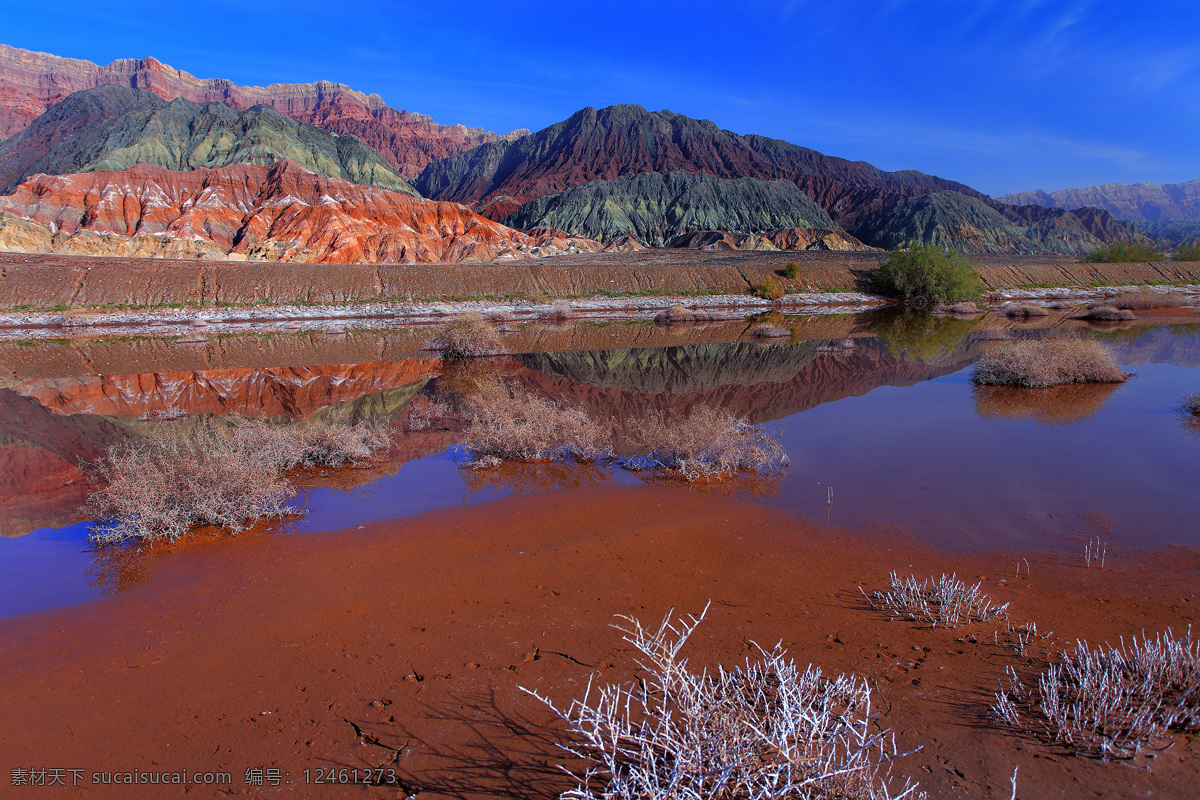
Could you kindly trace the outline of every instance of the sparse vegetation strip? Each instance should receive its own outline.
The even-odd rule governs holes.
[[[1080,258],[1081,263],[1138,263],[1159,262],[1164,260],[1164,256],[1150,245],[1143,242],[1131,242],[1115,241],[1101,247],[1086,254]]]

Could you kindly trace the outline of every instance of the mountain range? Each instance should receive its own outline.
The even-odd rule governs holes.
[[[1075,207],[1085,205],[1103,209],[1117,219],[1132,222],[1140,232],[1160,240],[1163,246],[1174,247],[1184,244],[1200,244],[1200,179],[1177,184],[1138,183],[1134,184],[1111,183],[1080,189],[1067,189],[1050,193],[1038,190],[1006,195],[999,199],[1004,202],[1034,204],[1054,208]]]
[[[0,147],[0,229],[0,247],[215,257],[234,255],[305,260],[453,259],[633,246],[781,249],[851,249],[929,244],[971,252],[1078,254],[1115,240],[1141,237],[1132,227],[1095,208],[1065,209],[997,201],[961,183],[911,170],[891,172],[775,139],[723,130],[712,122],[629,104],[582,110],[540,131],[506,134],[437,124],[425,116],[389,108],[379,97],[327,82],[243,87],[221,79],[203,80],[149,58],[119,60],[105,66],[0,45]],[[429,208],[458,221],[442,233],[429,223]],[[308,194],[273,194],[262,187],[284,184],[283,175]],[[323,187],[335,187],[337,213],[324,213]],[[118,212],[95,192],[103,190],[126,205]],[[463,245],[477,231],[490,244]],[[203,196],[205,225],[195,219]],[[412,194],[440,203],[421,205]]]
[[[1200,179],[1177,184],[1138,183],[1134,184],[1111,183],[1085,188],[1068,189],[1047,193],[1043,189],[1006,195],[999,198],[1001,202],[1023,205],[1037,205],[1055,208],[1075,208],[1086,206],[1104,209],[1120,220],[1149,223],[1182,222],[1200,223]]]

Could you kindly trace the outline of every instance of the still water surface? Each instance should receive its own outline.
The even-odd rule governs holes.
[[[1200,325],[1158,324],[1102,334],[1134,377],[1123,385],[1070,387],[1060,390],[983,390],[970,384],[971,363],[991,342],[974,334],[925,348],[884,336],[835,340],[801,340],[767,347],[742,341],[657,348],[539,352],[507,360],[506,379],[621,419],[646,408],[683,409],[699,403],[721,404],[780,436],[791,461],[787,472],[774,482],[733,485],[754,499],[840,526],[893,525],[947,550],[1083,550],[1085,540],[1098,535],[1111,551],[1172,545],[1200,546],[1200,436],[1176,409],[1184,395],[1200,388]],[[443,446],[351,490],[314,487],[302,495],[307,517],[276,530],[324,531],[486,500],[519,491],[535,503],[539,493],[585,482],[637,485],[644,477],[611,467],[513,467],[496,474],[462,468],[456,448]],[[113,589],[112,570],[86,546],[87,523],[81,522],[0,540],[0,616],[86,601]],[[437,379],[402,391],[403,403],[417,392],[441,392]]]

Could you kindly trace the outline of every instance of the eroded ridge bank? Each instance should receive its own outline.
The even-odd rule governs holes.
[[[850,294],[868,289],[868,277],[887,253],[685,251],[665,250],[636,253],[576,255],[533,261],[396,265],[191,261],[73,257],[0,253],[0,309],[10,324],[14,313],[75,309],[126,310],[130,308],[363,305],[477,299],[611,298],[685,296],[749,296],[753,286],[773,277],[791,297],[823,293]],[[1165,283],[1200,284],[1200,262],[1167,262],[1136,264],[1074,263],[1055,256],[983,256],[976,267],[988,289]],[[796,279],[781,279],[781,271],[790,260],[801,265]]]

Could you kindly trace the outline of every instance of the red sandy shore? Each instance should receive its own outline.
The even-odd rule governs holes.
[[[986,710],[1004,666],[1028,663],[993,640],[994,624],[942,631],[892,621],[868,607],[856,587],[883,587],[891,568],[920,575],[956,570],[1012,605],[1014,622],[1031,620],[1063,646],[1077,637],[1095,642],[1196,623],[1198,553],[1177,548],[1139,555],[1110,553],[1103,572],[1067,556],[1026,554],[1032,573],[1014,579],[1015,554],[964,555],[933,551],[897,531],[848,532],[818,525],[751,502],[662,486],[633,488],[593,487],[512,498],[329,534],[227,537],[179,546],[140,565],[142,582],[99,602],[0,621],[0,783],[7,794],[11,768],[81,768],[85,785],[97,770],[229,770],[232,796],[406,796],[403,788],[306,785],[305,769],[385,767],[423,797],[551,797],[569,786],[556,769],[557,720],[517,687],[533,687],[565,704],[596,671],[604,681],[629,679],[630,649],[609,626],[616,614],[632,613],[655,623],[670,607],[697,613],[711,598],[713,607],[686,651],[696,665],[735,664],[752,654],[750,642],[783,643],[798,660],[869,677],[882,724],[895,730],[901,748],[924,747],[895,766],[937,797],[1009,798],[1012,769],[1019,765],[1019,797],[1193,797],[1200,782],[1200,741],[1181,738],[1167,751],[1123,763],[1089,762],[1023,739],[992,722]],[[55,796],[178,797],[183,788],[82,786]],[[278,768],[286,778],[280,788],[250,789],[244,775],[250,767]],[[194,796],[212,796],[211,787],[190,787]]]

